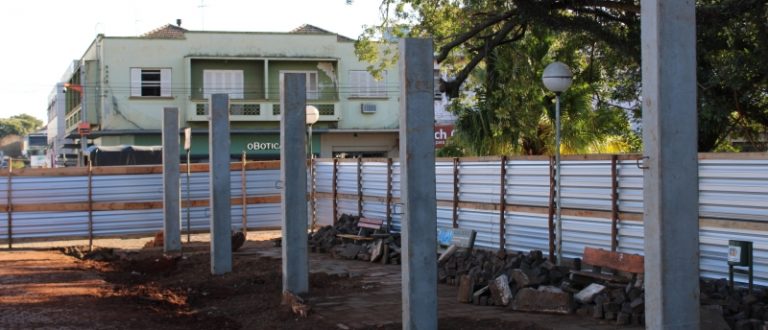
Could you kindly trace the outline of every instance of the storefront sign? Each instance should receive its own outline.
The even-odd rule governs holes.
[[[441,148],[445,146],[446,142],[449,137],[453,136],[454,132],[454,126],[451,124],[444,124],[440,125],[435,125],[434,130],[435,148]]]
[[[276,142],[263,142],[255,141],[247,144],[247,148],[249,151],[268,150],[280,150],[280,143]]]

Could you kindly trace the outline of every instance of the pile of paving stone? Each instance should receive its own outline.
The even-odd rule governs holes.
[[[361,260],[373,262],[380,262],[386,264],[400,264],[401,260],[401,241],[399,235],[381,234],[368,233],[369,240],[361,240],[347,239],[339,237],[339,234],[354,235],[360,234],[360,230],[357,225],[360,217],[344,214],[339,219],[335,225],[322,227],[314,233],[310,234],[308,244],[311,252],[329,253],[336,258],[355,260]]]
[[[612,283],[599,284],[596,280],[589,283],[571,280],[569,274],[571,269],[580,270],[580,261],[577,259],[565,261],[563,266],[557,266],[545,258],[542,251],[534,250],[526,254],[521,252],[491,251],[476,249],[472,251],[457,251],[438,265],[438,278],[441,282],[459,286],[458,301],[481,305],[504,306],[520,311],[568,314],[576,312],[600,319],[615,320],[617,325],[643,324],[644,318],[643,282],[641,277],[622,284]]]
[[[768,324],[768,295],[764,288],[752,290],[752,292],[744,288],[731,288],[726,279],[721,279],[717,280],[701,280],[700,285],[702,308],[701,313],[710,312],[721,312],[726,323],[733,329],[765,329]]]

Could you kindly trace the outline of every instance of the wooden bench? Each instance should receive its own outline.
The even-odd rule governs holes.
[[[437,227],[437,251],[439,255],[438,263],[442,262],[447,259],[451,255],[461,248],[471,251],[474,246],[476,235],[476,231],[468,229]]]
[[[357,223],[357,227],[359,228],[357,235],[351,234],[338,234],[336,236],[344,239],[348,239],[356,241],[363,241],[374,240],[375,237],[371,235],[374,234],[378,231],[381,231],[384,224],[384,219],[375,219],[360,217]]]
[[[631,279],[644,272],[644,258],[642,255],[617,252],[588,247],[584,247],[582,262],[591,266],[591,271],[571,270],[571,279],[577,281],[579,277],[588,279],[601,281],[607,284],[623,284],[628,283]]]

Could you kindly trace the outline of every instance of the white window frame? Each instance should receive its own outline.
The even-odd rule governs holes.
[[[221,93],[228,94],[231,99],[244,99],[244,70],[203,70],[203,97],[206,99],[210,99],[211,94]]]
[[[302,73],[306,74],[306,96],[307,100],[319,100],[319,80],[318,71],[314,71],[308,70],[310,71],[288,70],[281,70],[280,73],[281,75],[287,73]]]
[[[369,72],[365,70],[350,70],[349,73],[350,97],[369,98],[386,98],[387,96],[386,86],[387,76],[386,70],[381,73],[382,77],[378,80]]]
[[[172,72],[170,68],[151,68],[134,67],[130,68],[131,84],[131,97],[172,97],[172,92],[171,88],[172,84]],[[160,86],[160,95],[142,95],[142,87],[152,85],[156,86],[157,82],[153,81],[143,81],[142,74],[145,71],[159,71],[160,75],[159,88]]]

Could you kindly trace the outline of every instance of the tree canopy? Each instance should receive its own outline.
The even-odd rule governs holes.
[[[565,114],[564,120],[574,119],[568,127],[574,130],[568,140],[575,148],[580,137],[593,136],[592,141],[604,141],[617,134],[626,136],[626,129],[615,120],[631,112],[637,121],[640,115],[640,8],[637,0],[592,0],[586,1],[520,0],[382,0],[382,22],[369,28],[358,40],[358,53],[361,58],[381,64],[370,68],[375,73],[391,62],[391,51],[377,52],[374,42],[388,36],[432,37],[435,41],[436,60],[450,77],[441,83],[441,89],[452,97],[461,99],[463,91],[474,91],[479,98],[476,109],[482,113],[462,112],[477,122],[497,123],[477,132],[462,132],[466,134],[482,134],[488,138],[519,140],[518,147],[532,142],[531,147],[517,148],[523,152],[546,152],[546,148],[532,147],[537,143],[533,136],[546,137],[547,117],[536,116],[551,97],[545,93],[539,79],[544,65],[555,60],[563,61],[575,70],[575,84],[565,96],[574,112]],[[698,0],[697,5],[697,73],[699,124],[699,151],[712,151],[732,136],[758,141],[768,126],[768,31],[768,2],[761,0]],[[502,152],[492,147],[480,152]],[[601,132],[606,124],[619,125]]]
[[[43,126],[43,122],[40,120],[28,114],[20,114],[12,116],[9,118],[0,118],[0,137],[11,135],[26,135],[37,130]]]

